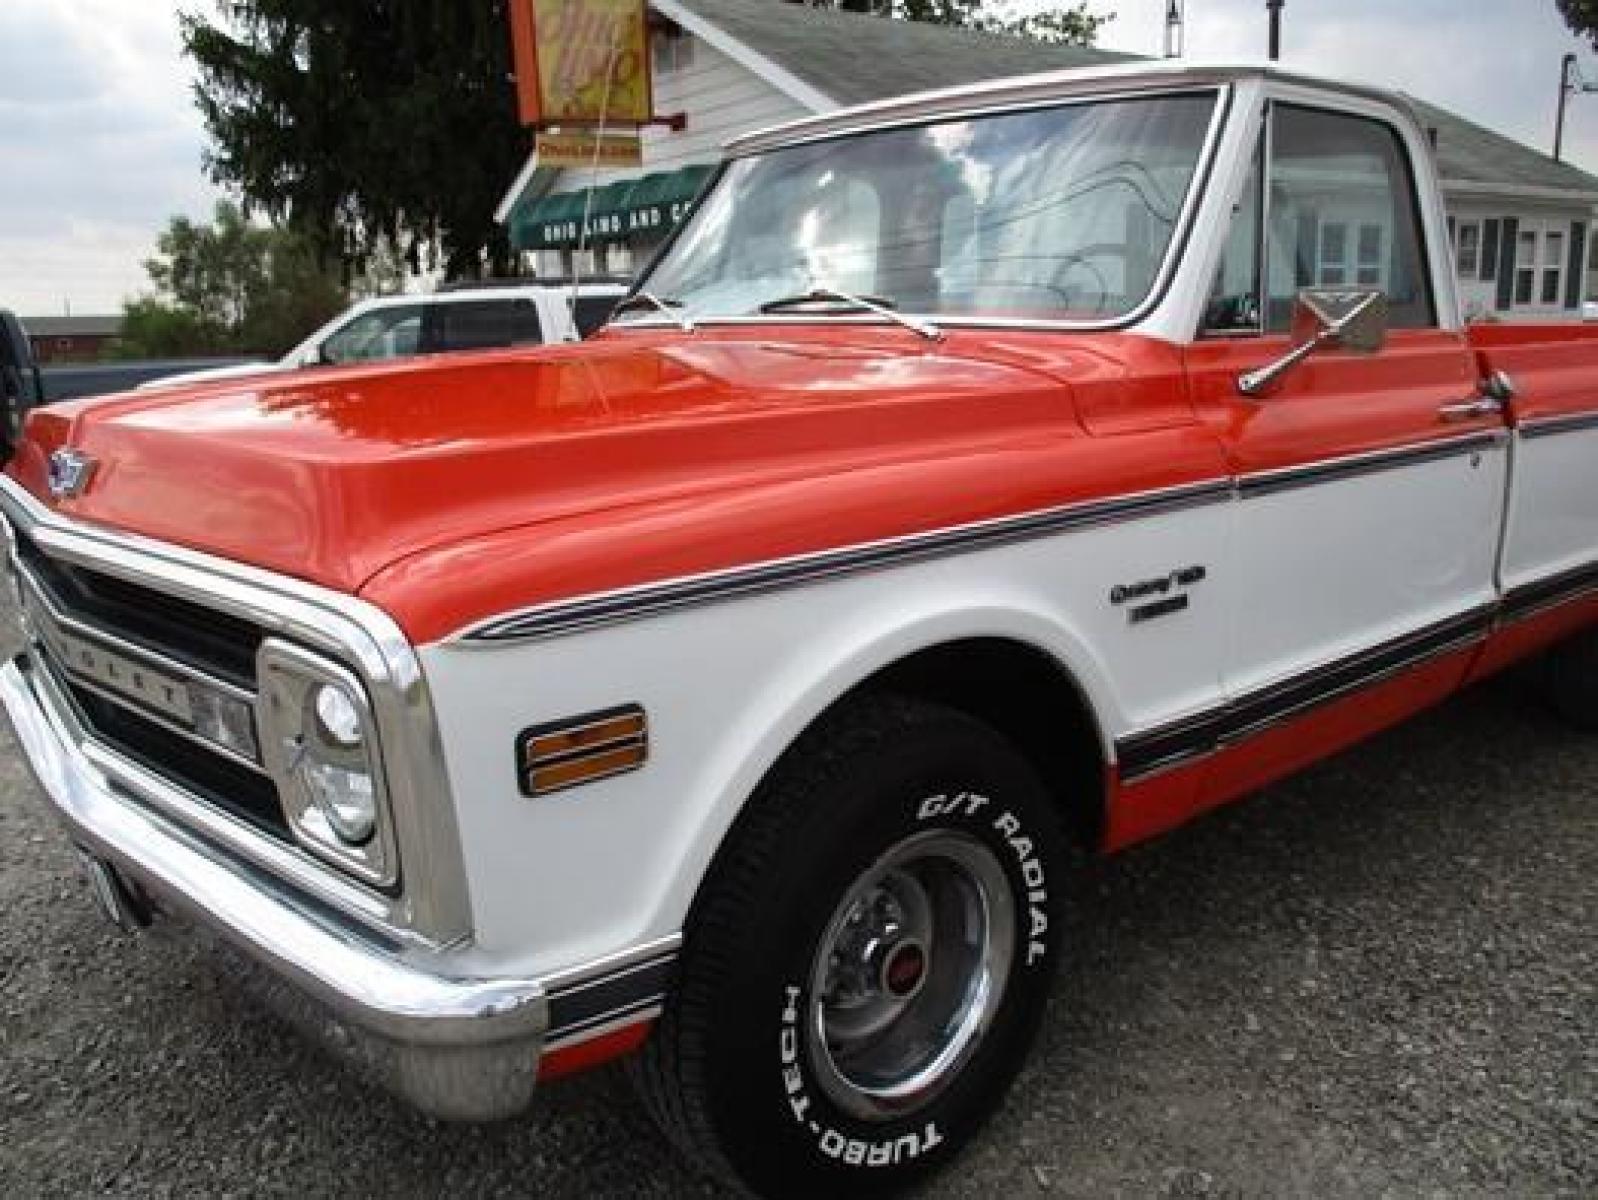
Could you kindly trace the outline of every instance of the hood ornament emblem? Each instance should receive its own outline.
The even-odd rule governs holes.
[[[81,495],[86,488],[98,464],[94,458],[77,450],[62,447],[49,455],[47,481],[51,496],[57,499],[71,498]]]

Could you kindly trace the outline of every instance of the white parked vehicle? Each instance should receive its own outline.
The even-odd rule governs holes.
[[[146,389],[319,366],[351,364],[407,356],[579,340],[604,322],[615,303],[627,292],[624,284],[605,280],[573,284],[552,281],[535,283],[460,287],[428,294],[388,296],[361,300],[321,327],[276,361],[233,365],[167,376],[138,385]]]

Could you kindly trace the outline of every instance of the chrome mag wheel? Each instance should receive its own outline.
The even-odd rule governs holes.
[[[962,831],[941,830],[915,834],[895,844],[851,885],[830,919],[816,953],[811,973],[808,1051],[811,1069],[824,1092],[842,1109],[865,1119],[887,1119],[924,1106],[954,1079],[979,1044],[1001,1004],[1015,949],[1016,921],[1012,893],[999,860],[986,845]]]

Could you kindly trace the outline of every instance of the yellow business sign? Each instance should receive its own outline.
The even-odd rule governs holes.
[[[653,116],[646,0],[512,0],[511,14],[517,76],[519,110],[523,124],[536,125],[588,123],[647,124]]]
[[[562,167],[585,168],[619,168],[642,166],[641,140],[637,134],[599,135],[584,131],[553,132],[541,131],[536,135],[536,149],[539,168]]]

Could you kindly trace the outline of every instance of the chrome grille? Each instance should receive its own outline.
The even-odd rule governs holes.
[[[21,625],[26,639],[63,694],[70,699],[80,723],[95,740],[219,808],[282,840],[293,840],[275,786],[255,750],[230,748],[202,735],[196,713],[198,708],[227,702],[253,719],[255,708],[255,652],[264,635],[251,624],[112,576],[47,557],[23,535],[16,535],[14,566],[20,587]]]
[[[255,687],[255,656],[263,637],[261,630],[246,621],[114,576],[46,555],[21,530],[14,530],[17,560],[44,589],[59,611],[138,647],[170,658],[207,675],[250,690]]]

